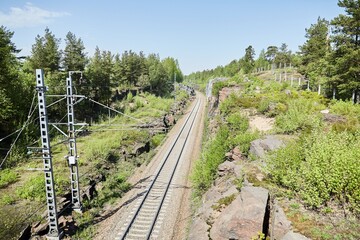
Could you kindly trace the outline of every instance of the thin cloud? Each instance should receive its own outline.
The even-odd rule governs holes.
[[[17,28],[26,27],[32,27],[41,25],[45,25],[51,22],[55,18],[57,18],[70,15],[70,13],[64,12],[57,12],[45,10],[35,6],[30,3],[26,3],[26,4],[23,8],[11,7],[9,13],[5,13],[0,11],[0,24],[9,27]]]

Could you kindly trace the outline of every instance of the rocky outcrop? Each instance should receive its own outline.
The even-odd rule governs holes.
[[[293,231],[289,231],[285,236],[280,239],[283,240],[308,240],[310,239],[298,233],[294,233]]]
[[[145,152],[149,152],[150,150],[150,142],[145,142],[147,143],[139,143],[135,144],[131,153],[131,155],[136,156],[138,156]]]
[[[287,218],[282,208],[277,204],[276,200],[270,200],[269,191],[261,187],[256,187],[247,181],[245,172],[248,161],[243,161],[239,149],[235,148],[226,154],[227,160],[218,166],[218,177],[215,181],[213,186],[204,194],[202,201],[202,205],[197,211],[195,215],[189,232],[188,239],[193,240],[201,240],[214,239],[218,240],[227,239],[251,239],[261,233],[276,240],[284,239],[286,240],[297,239],[301,240],[308,239],[303,236],[292,232],[291,222]],[[266,151],[272,150],[281,145],[280,143],[265,147]],[[272,142],[273,138],[270,136],[266,141]],[[239,160],[235,161],[233,159],[239,157]],[[239,180],[244,182],[239,184]],[[291,237],[300,237],[298,238],[289,238]]]
[[[275,204],[274,202],[273,207],[271,214],[272,214],[271,219],[272,222],[270,224],[270,229],[271,233],[275,240],[276,239],[280,239],[287,233],[291,230],[291,222],[288,220],[284,211],[276,202]]]
[[[268,232],[269,221],[266,221],[266,216],[268,213],[268,206],[269,194],[267,190],[263,188],[247,186],[242,188],[240,193],[237,197],[225,210],[221,212],[219,216],[214,223],[210,231],[210,235],[211,239],[250,239],[258,234],[258,232]]]
[[[235,147],[235,148],[230,151],[231,152],[226,153],[225,157],[231,161],[239,161],[243,160],[243,157],[241,152],[239,148],[240,147]]]
[[[219,165],[218,168],[218,176],[220,177],[227,176],[231,175],[233,179],[234,178],[242,178],[243,176],[242,169],[241,165],[229,161],[225,161],[225,162]],[[221,179],[218,179],[220,183],[221,181],[222,183]]]
[[[237,92],[242,89],[239,87],[224,87],[223,89],[219,91],[219,101],[220,103],[224,101],[229,95],[230,97],[230,94]]]
[[[265,156],[266,152],[275,150],[283,146],[284,144],[282,140],[278,137],[274,135],[268,135],[263,139],[259,139],[255,140],[250,143],[250,148],[249,153],[254,155],[260,158],[262,158]]]

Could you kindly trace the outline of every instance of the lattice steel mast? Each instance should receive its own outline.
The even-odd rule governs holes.
[[[76,131],[75,127],[74,104],[74,97],[73,92],[72,79],[71,75],[74,73],[77,73],[77,71],[70,71],[69,76],[66,80],[66,94],[67,102],[68,124],[68,133],[69,155],[67,156],[68,162],[70,169],[71,193],[72,197],[72,206],[73,210],[80,212],[82,211],[80,196],[79,179],[78,162],[78,158],[76,144],[76,139],[75,135]]]
[[[51,150],[50,143],[50,139],[48,129],[48,119],[46,105],[46,88],[44,84],[44,78],[42,69],[36,69],[36,89],[38,93],[38,102],[40,125],[42,158],[43,158],[45,178],[46,196],[47,204],[49,227],[49,231],[47,237],[49,239],[60,239],[62,235],[62,232],[60,232],[58,224],[58,216],[57,211],[56,196],[55,192],[53,172]]]

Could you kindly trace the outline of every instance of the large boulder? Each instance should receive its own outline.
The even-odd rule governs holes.
[[[210,227],[206,222],[204,219],[199,218],[195,218],[191,226],[189,233],[188,239],[191,240],[207,240],[209,239],[208,235],[208,231]]]
[[[284,144],[282,140],[278,137],[274,135],[269,135],[264,138],[266,139],[259,139],[255,140],[250,143],[250,148],[249,152],[254,155],[260,158],[262,158],[265,156],[266,152],[275,150],[283,146]]]
[[[281,207],[276,204],[274,204],[274,214],[273,212],[275,218],[273,230],[273,235],[274,239],[280,239],[291,230],[291,222],[288,220],[284,211]]]
[[[210,233],[210,238],[219,240],[226,239],[250,239],[255,236],[260,232],[268,230],[268,221],[264,221],[268,216],[268,207],[269,193],[265,188],[247,186],[242,188],[240,193],[232,203],[222,211],[212,226]]]

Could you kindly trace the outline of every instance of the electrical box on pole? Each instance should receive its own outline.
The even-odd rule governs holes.
[[[36,69],[36,89],[38,93],[38,102],[40,125],[41,141],[42,159],[43,157],[45,180],[46,196],[48,216],[49,227],[49,231],[47,237],[49,239],[61,239],[63,232],[59,231],[57,208],[53,174],[52,159],[50,143],[50,139],[48,131],[48,119],[46,105],[46,88],[44,83],[43,70],[41,69]]]
[[[82,208],[80,198],[79,178],[77,149],[76,146],[75,126],[74,105],[74,99],[72,82],[72,78],[71,76],[74,71],[70,71],[69,76],[66,80],[66,92],[67,104],[68,126],[68,137],[69,153],[67,157],[70,170],[71,191],[72,199],[72,207],[74,211],[82,212]]]

